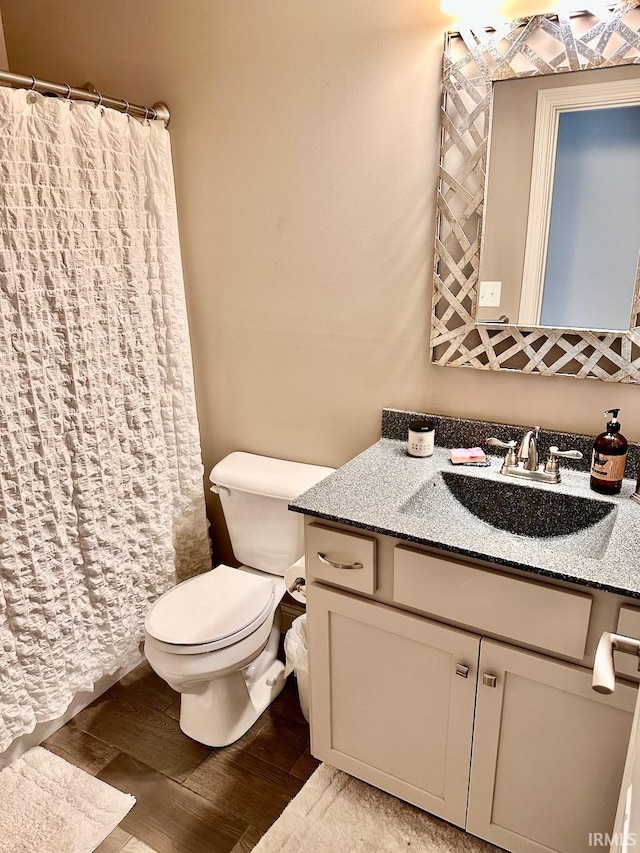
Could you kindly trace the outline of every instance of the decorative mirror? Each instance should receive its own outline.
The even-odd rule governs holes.
[[[440,177],[438,191],[431,348],[433,364],[640,383],[640,1],[626,0],[603,12],[553,13],[496,24],[490,28],[463,27],[446,35],[444,55]]]

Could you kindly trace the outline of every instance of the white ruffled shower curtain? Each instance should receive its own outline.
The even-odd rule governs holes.
[[[76,693],[135,658],[148,605],[178,579],[211,567],[203,496],[202,469],[178,239],[169,136],[160,122],[141,123],[117,112],[0,87],[0,751],[40,721],[54,719],[64,711]]]

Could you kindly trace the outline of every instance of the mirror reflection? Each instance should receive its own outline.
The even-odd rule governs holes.
[[[631,65],[556,76],[530,77],[494,82],[487,182],[485,190],[486,201],[476,322],[575,329],[628,330],[636,321],[631,317],[640,246],[640,69]]]

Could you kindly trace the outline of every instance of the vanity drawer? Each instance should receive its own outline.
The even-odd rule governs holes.
[[[352,533],[340,531],[311,522],[306,528],[307,579],[313,579],[367,594],[374,594],[376,586],[376,539]]]
[[[589,595],[549,586],[499,572],[479,568],[403,546],[396,546],[394,550],[394,601],[423,611],[438,618],[466,625],[473,629],[580,660],[584,655],[592,603]]]

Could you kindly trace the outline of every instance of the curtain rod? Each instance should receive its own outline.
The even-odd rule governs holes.
[[[108,107],[138,118],[163,121],[167,127],[170,119],[170,111],[166,104],[159,102],[150,107],[131,104],[125,100],[102,95],[90,84],[85,84],[86,88],[78,88],[63,84],[46,81],[30,76],[24,76],[5,71],[0,71],[0,83],[7,83],[13,87],[27,89],[42,93],[50,93],[71,100],[89,101],[101,106]]]

